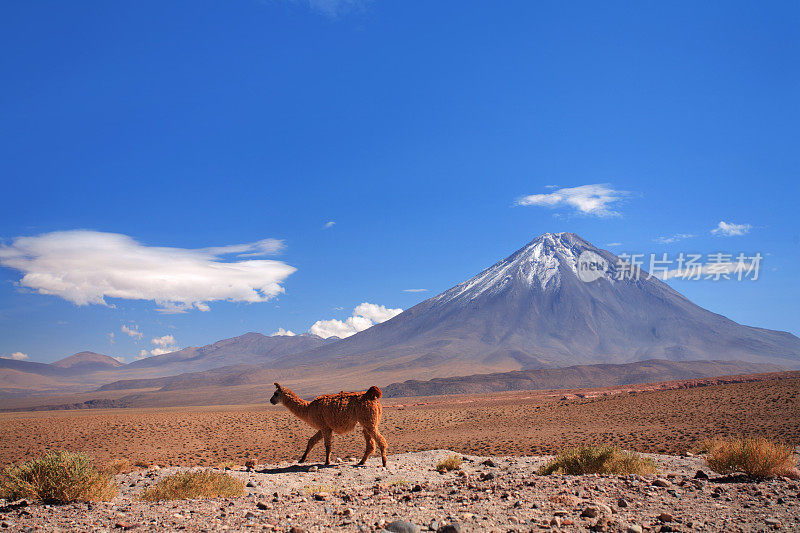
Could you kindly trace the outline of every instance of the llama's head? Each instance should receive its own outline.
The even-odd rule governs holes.
[[[282,388],[278,382],[274,383],[275,387],[276,385],[276,389],[270,400],[271,404],[275,405],[281,402],[283,398],[284,393]]]

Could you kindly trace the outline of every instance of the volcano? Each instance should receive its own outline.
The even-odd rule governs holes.
[[[604,363],[619,364],[656,359],[675,361],[704,360],[735,360],[800,367],[800,339],[790,333],[745,326],[696,305],[663,282],[643,271],[637,276],[619,274],[620,258],[571,233],[546,233],[476,276],[409,309],[390,320],[335,343],[277,360],[276,366],[321,365],[343,369],[353,367],[378,373],[406,372],[415,378]],[[595,276],[580,275],[581,259],[588,256],[606,267]]]

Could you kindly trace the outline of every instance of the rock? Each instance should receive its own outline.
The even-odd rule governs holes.
[[[621,508],[627,508],[629,505],[626,499],[624,498],[620,498],[617,502],[617,506]]]
[[[256,486],[254,482],[253,481],[249,481],[246,483],[246,487],[251,488],[255,487]]]
[[[403,520],[396,520],[384,526],[385,530],[395,533],[420,533],[420,527],[410,522]]]
[[[556,516],[566,516],[568,513],[568,511],[564,509],[558,509],[553,511],[553,515]]]
[[[773,518],[768,518],[766,519],[765,520],[765,524],[775,529],[779,529],[782,527],[782,523],[778,520]]]
[[[255,468],[256,464],[254,460],[247,460],[245,463],[245,467],[247,470],[251,470]]]
[[[643,533],[643,528],[639,525],[629,525],[626,530],[627,533]]]
[[[606,505],[600,502],[592,501],[585,507],[581,514],[582,517],[594,518],[600,516],[611,516],[612,510]]]
[[[427,528],[431,531],[438,531],[439,526],[438,522],[434,520],[435,521],[431,521]]]
[[[550,521],[550,525],[557,528],[561,527],[561,519],[558,517],[553,517]]]
[[[591,505],[588,506],[582,511],[581,516],[584,517],[593,518],[599,516],[601,513],[600,509],[597,506]]]
[[[247,511],[244,516],[245,519],[253,518],[257,515],[251,511]]]
[[[694,479],[709,479],[709,476],[702,470],[697,470],[697,471],[694,476]]]
[[[126,530],[130,530],[135,528],[139,525],[124,521],[119,521],[117,522],[116,522],[114,527],[119,529]]]
[[[662,478],[656,478],[652,483],[653,486],[660,487],[668,487],[672,484],[667,480]]]
[[[800,470],[796,467],[789,469],[786,474],[786,478],[787,477],[793,480],[800,480]]]
[[[412,491],[413,492],[421,492],[423,489],[421,485],[417,484],[413,486]]]
[[[293,526],[289,529],[289,533],[306,533],[305,529],[302,528],[297,526]]]
[[[260,501],[256,503],[256,507],[261,510],[266,510],[269,508],[267,504],[263,502]]]
[[[658,515],[657,519],[662,522],[670,522],[674,521],[674,518],[672,514],[668,513],[662,513]]]
[[[319,492],[315,494],[314,495],[314,499],[318,501],[326,501],[330,494],[326,492]]]
[[[492,473],[481,473],[479,477],[480,482],[481,481],[486,481],[491,480],[495,478],[495,475]]]
[[[452,523],[443,525],[437,529],[437,533],[461,533],[460,525],[456,522]]]
[[[319,468],[318,466],[311,466],[310,468],[309,466],[308,472],[316,472],[320,469]]]
[[[496,463],[490,459],[487,459],[479,464],[489,467],[496,467]]]

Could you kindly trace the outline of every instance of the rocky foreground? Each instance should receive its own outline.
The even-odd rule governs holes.
[[[465,456],[461,470],[439,474],[433,466],[454,452],[436,450],[391,456],[388,468],[379,467],[379,459],[372,458],[366,467],[356,467],[354,459],[341,460],[329,467],[312,463],[301,466],[289,463],[228,470],[247,484],[247,495],[240,498],[149,503],[138,501],[137,495],[146,487],[181,468],[154,468],[116,476],[121,492],[113,502],[56,506],[0,501],[0,527],[12,531],[135,531],[154,530],[217,531],[221,530],[312,531],[509,531],[563,530],[568,531],[729,531],[800,530],[800,496],[798,482],[784,478],[749,483],[734,477],[723,478],[707,469],[700,458],[650,455],[660,467],[658,476],[538,476],[534,473],[547,457],[487,457]]]

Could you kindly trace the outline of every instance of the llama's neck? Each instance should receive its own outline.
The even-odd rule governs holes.
[[[304,420],[307,418],[309,402],[305,401],[288,388],[283,388],[282,403],[294,414],[298,417]]]

